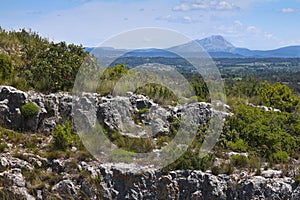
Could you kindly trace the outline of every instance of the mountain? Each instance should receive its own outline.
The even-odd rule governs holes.
[[[91,52],[93,49],[93,53],[97,56],[104,56],[123,55],[123,53],[125,57],[174,57],[174,52],[181,52],[193,56],[196,51],[195,48],[195,43],[198,43],[211,57],[216,58],[300,58],[300,46],[290,46],[272,50],[249,50],[251,49],[237,47],[229,42],[223,37],[219,35],[215,35],[199,40],[195,40],[191,42],[169,48],[165,49],[147,49],[135,50],[128,52],[125,50],[109,48],[110,47],[101,48],[97,48],[94,51],[93,48],[86,48],[86,51]]]
[[[179,57],[176,54],[172,52],[167,50],[151,48],[152,49],[142,49],[130,51],[124,54],[125,57],[167,57],[165,58]]]
[[[194,41],[196,42],[202,46],[207,52],[226,52],[230,53],[230,52],[234,51],[235,47],[234,45],[233,45],[229,42],[225,40],[222,36],[218,35],[215,35],[210,37],[202,39],[203,40],[198,40]]]

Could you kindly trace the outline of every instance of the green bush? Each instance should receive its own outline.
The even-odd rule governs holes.
[[[213,166],[211,169],[212,174],[216,176],[218,176],[219,175],[221,171],[220,167],[216,166]]]
[[[40,111],[40,109],[38,105],[37,105],[33,102],[29,102],[27,103],[21,107],[21,112],[24,118],[32,117],[33,116],[37,115]]]
[[[112,133],[111,139],[113,143],[124,150],[136,153],[146,153],[152,151],[154,147],[154,145],[151,138],[131,138],[127,136],[124,136],[118,133],[114,133],[113,135]]]
[[[155,102],[162,105],[169,105],[175,102],[177,102],[178,99],[175,93],[169,88],[163,85],[154,83],[150,83],[138,88],[134,93],[141,94],[148,96],[149,98],[154,100],[154,102]]]
[[[287,152],[283,151],[278,151],[280,152],[273,153],[271,157],[271,161],[272,160],[276,163],[287,163],[289,159],[289,154]]]
[[[300,175],[296,175],[295,178],[295,182],[296,184],[300,184]]]
[[[231,164],[223,163],[221,165],[221,169],[220,173],[230,175],[234,172],[234,168],[232,164],[230,163]]]
[[[72,133],[72,127],[70,123],[69,123],[65,125],[58,125],[56,129],[53,133],[52,149],[55,150],[60,150],[64,151],[68,149],[73,143],[73,146],[76,142],[76,135]]]
[[[226,119],[223,133],[220,138],[220,144],[223,147],[228,147],[237,151],[241,151],[247,149],[248,152],[252,152],[256,155],[270,161],[273,157],[274,152],[283,151],[287,152],[289,155],[293,155],[298,152],[299,146],[300,127],[298,125],[300,122],[300,114],[283,112],[270,112],[257,108],[253,108],[246,105],[239,105],[234,108],[234,115]]]
[[[246,152],[248,148],[248,143],[246,142],[242,139],[239,139],[235,142],[229,142],[229,146],[233,151],[242,152]]]
[[[10,57],[2,53],[0,53],[0,80],[4,80],[10,77],[12,73],[13,69],[12,62]]]
[[[248,165],[249,161],[249,160],[246,156],[242,155],[234,155],[230,157],[231,164],[236,167],[243,168],[241,167],[246,167]]]
[[[139,110],[139,114],[144,114],[149,113],[149,109],[148,108],[144,108]]]
[[[0,153],[4,153],[4,152],[8,151],[9,148],[8,148],[7,144],[1,143],[0,146]]]

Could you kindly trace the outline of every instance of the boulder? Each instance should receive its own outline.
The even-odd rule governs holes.
[[[58,183],[57,184],[53,186],[52,191],[57,193],[63,198],[71,199],[69,198],[71,197],[76,198],[77,194],[77,189],[76,191],[75,185],[71,180],[67,179],[68,180],[63,180]]]

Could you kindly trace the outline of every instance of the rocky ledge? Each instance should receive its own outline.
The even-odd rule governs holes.
[[[63,123],[67,121],[73,121],[75,117],[80,117],[84,124],[93,127],[98,121],[107,129],[117,131],[121,134],[133,137],[153,137],[160,135],[169,135],[170,122],[188,115],[190,122],[199,125],[205,125],[213,114],[221,114],[224,118],[231,113],[217,111],[212,108],[211,104],[203,102],[198,102],[174,106],[163,107],[155,103],[147,97],[142,95],[137,95],[130,92],[124,97],[119,96],[115,97],[110,96],[102,97],[98,94],[94,93],[88,93],[77,96],[73,96],[68,93],[60,93],[44,95],[40,93],[36,93],[32,91],[26,93],[9,86],[0,86],[0,126],[14,130],[30,131],[48,134],[54,130],[57,124]],[[29,102],[33,102],[38,107],[40,111],[29,116],[25,116],[22,112],[22,107]],[[147,133],[143,131],[146,125],[149,131]],[[224,108],[229,108],[225,104]]]
[[[143,199],[176,199],[233,200],[237,199],[246,200],[260,199],[277,200],[281,200],[285,199],[296,200],[300,200],[300,185],[290,178],[268,178],[260,176],[253,176],[245,174],[227,175],[222,174],[217,176],[204,172],[188,170],[174,171],[165,174],[155,169],[140,168],[134,165],[116,164],[117,165],[105,164],[101,164],[95,161],[91,162],[81,162],[75,163],[68,159],[64,160],[54,160],[50,161],[34,155],[27,155],[30,161],[26,161],[7,155],[2,155],[0,159],[0,178],[2,185],[1,191],[7,199],[95,199],[134,199],[138,200]],[[33,187],[28,180],[29,176],[23,173],[37,170],[41,170],[45,174],[50,174],[57,177],[55,181],[45,180],[44,184]]]

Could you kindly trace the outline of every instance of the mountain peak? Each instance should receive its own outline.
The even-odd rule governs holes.
[[[233,45],[224,38],[223,36],[219,35],[212,35],[212,36],[199,40],[195,41],[197,42],[206,50],[209,52],[229,52],[236,48],[235,47],[234,45]]]

